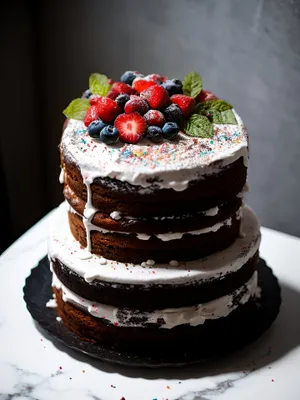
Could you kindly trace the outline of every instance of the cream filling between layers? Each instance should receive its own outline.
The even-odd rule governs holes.
[[[67,213],[63,202],[52,216],[48,245],[49,258],[53,260],[58,259],[67,267],[89,282],[96,280],[108,282],[112,284],[147,285],[157,284],[162,285],[192,284],[194,282],[204,282],[208,280],[220,278],[241,268],[258,250],[260,242],[260,225],[255,213],[247,206],[242,208],[241,232],[243,233],[233,244],[226,249],[201,259],[192,261],[182,262],[175,266],[169,263],[150,266],[143,264],[122,263],[112,260],[107,260],[100,256],[93,254],[81,247],[72,235],[69,227]]]
[[[81,309],[94,317],[103,319],[110,323],[120,327],[144,327],[148,324],[153,323],[155,324],[163,322],[160,328],[166,329],[170,329],[180,325],[188,324],[193,327],[204,324],[206,320],[213,320],[228,316],[233,311],[240,305],[244,304],[249,301],[251,297],[259,297],[260,292],[257,283],[257,271],[255,271],[249,281],[230,294],[221,297],[209,302],[189,307],[174,308],[145,312],[127,308],[120,308],[88,300],[76,294],[64,286],[53,273],[53,286],[58,289],[62,289],[62,297],[64,302],[70,303]]]
[[[104,234],[108,234],[113,233],[125,235],[136,235],[137,238],[141,240],[148,240],[154,236],[159,239],[163,241],[168,241],[172,240],[181,239],[185,234],[194,235],[199,235],[211,232],[217,232],[221,227],[226,226],[230,226],[232,223],[232,217],[217,223],[209,227],[207,227],[197,230],[182,232],[171,232],[156,234],[149,235],[145,233],[139,233],[120,231],[108,230],[95,225],[90,222],[93,217],[95,212],[93,208],[92,213],[87,213],[87,207],[84,214],[89,216],[88,218],[80,215],[66,202],[67,206],[67,210],[71,212],[81,216],[84,226],[85,226],[88,246],[88,250],[90,251],[91,242],[90,241],[90,231],[96,231],[100,232]],[[234,214],[238,220],[240,217],[240,209]]]

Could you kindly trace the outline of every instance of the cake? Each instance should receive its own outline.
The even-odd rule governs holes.
[[[49,239],[48,254],[53,275],[53,292],[57,312],[65,326],[84,340],[103,346],[136,354],[178,351],[178,343],[182,352],[197,346],[210,346],[217,337],[225,341],[230,331],[237,329],[254,316],[259,306],[260,290],[257,271],[260,240],[260,226],[254,211],[242,202],[247,186],[247,172],[249,144],[247,131],[240,117],[231,105],[203,88],[201,76],[194,72],[187,74],[182,81],[154,74],[146,76],[134,71],[126,71],[117,83],[100,74],[91,74],[88,88],[80,98],[73,100],[64,111],[66,118],[60,145],[61,165],[60,181],[64,184],[65,202],[59,206],[53,218]]]

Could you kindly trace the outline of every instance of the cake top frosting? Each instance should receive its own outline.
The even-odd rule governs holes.
[[[202,89],[202,79],[198,73],[187,74],[183,81],[176,79],[171,80],[156,74],[149,75],[145,77],[137,72],[127,71],[121,78],[120,82],[113,82],[103,75],[93,73],[90,78],[90,89],[84,92],[82,99],[74,99],[63,112],[69,120],[62,137],[61,146],[65,159],[75,163],[81,170],[84,181],[89,184],[97,177],[106,177],[113,178],[146,188],[154,186],[184,190],[190,181],[200,179],[203,175],[213,173],[241,157],[247,162],[248,150],[248,137],[246,129],[241,119],[229,103],[219,99],[210,92]]]

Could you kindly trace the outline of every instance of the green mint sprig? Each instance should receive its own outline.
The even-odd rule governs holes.
[[[198,103],[196,106],[196,111],[201,115],[203,115],[210,119],[213,123],[218,124],[230,124],[237,125],[237,121],[234,114],[232,110],[233,106],[229,103],[223,100],[217,100],[210,100]]]
[[[201,138],[209,138],[213,137],[214,134],[213,125],[208,118],[203,115],[196,114],[192,114],[188,120],[184,121],[183,126],[183,132],[189,136]]]
[[[183,82],[183,93],[193,98],[195,98],[199,95],[201,91],[203,86],[202,83],[202,79],[200,75],[196,72],[190,72],[184,77]]]
[[[77,120],[83,120],[85,116],[87,110],[90,106],[89,100],[84,98],[78,98],[71,101],[71,103],[63,110],[63,114],[68,118],[69,118]]]
[[[108,93],[111,87],[108,81],[107,75],[103,75],[98,73],[94,73],[90,75],[89,80],[89,88],[93,94],[101,96],[106,96]]]

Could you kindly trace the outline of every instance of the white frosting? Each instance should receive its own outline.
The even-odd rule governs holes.
[[[122,217],[123,216],[119,213],[121,212],[115,211],[113,211],[110,215],[111,218],[115,220],[120,220]]]
[[[245,165],[248,160],[248,137],[246,129],[240,117],[234,111],[238,125],[214,125],[214,136],[209,139],[195,138],[180,133],[180,140],[176,142],[166,141],[160,144],[154,144],[144,138],[137,144],[125,144],[120,142],[112,146],[109,146],[88,136],[87,130],[82,121],[70,120],[63,134],[61,144],[65,158],[77,164],[81,171],[84,182],[92,183],[96,177],[107,177],[114,178],[120,181],[148,188],[153,185],[152,180],[156,180],[155,185],[160,188],[172,188],[177,191],[184,191],[191,180],[200,179],[202,175],[215,173],[224,167],[243,157]]]
[[[62,295],[63,301],[71,303],[94,317],[104,319],[108,322],[121,327],[143,327],[147,323],[156,323],[162,318],[165,323],[159,328],[170,329],[185,324],[196,326],[204,324],[206,320],[213,319],[217,319],[227,316],[240,305],[246,303],[250,298],[255,296],[257,292],[257,270],[247,283],[230,294],[218,298],[209,302],[189,307],[176,308],[159,310],[148,312],[137,312],[137,310],[126,308],[120,308],[88,300],[76,294],[63,285],[53,273],[53,286],[62,289]],[[235,302],[236,296],[242,296],[239,300]]]
[[[70,231],[64,204],[62,204],[55,212],[52,217],[52,227],[50,232],[48,245],[49,257],[52,259],[58,258],[61,262],[89,282],[95,279],[112,283],[141,284],[145,285],[158,284],[190,284],[194,281],[202,281],[223,276],[228,273],[236,271],[240,268],[255,254],[259,247],[260,241],[260,229],[259,222],[255,214],[249,207],[245,206],[242,210],[243,217],[241,223],[241,229],[245,237],[238,237],[234,243],[226,249],[199,260],[185,262],[181,262],[178,267],[172,267],[169,263],[163,264],[156,264],[152,267],[144,267],[139,264],[123,263],[111,260],[107,260],[105,265],[99,262],[104,258],[90,253],[81,247],[79,243],[75,240]],[[87,259],[84,256],[88,254],[92,256]]]
[[[61,168],[60,174],[59,177],[59,181],[62,185],[64,182],[64,168]]]
[[[87,233],[87,239],[89,244],[88,249],[90,252],[90,231],[96,231],[100,232],[104,234],[114,233],[126,235],[136,235],[137,238],[141,240],[149,240],[153,236],[154,236],[163,241],[168,241],[172,240],[181,239],[185,234],[194,235],[199,235],[204,234],[210,232],[215,232],[219,230],[222,226],[226,225],[230,226],[232,223],[232,217],[213,225],[213,226],[191,231],[183,232],[170,232],[166,233],[156,234],[149,235],[145,233],[135,233],[129,232],[108,230],[95,225],[90,222],[92,218],[86,219],[88,218],[83,218],[83,222],[85,226]],[[239,212],[237,212],[235,217],[239,218]]]

